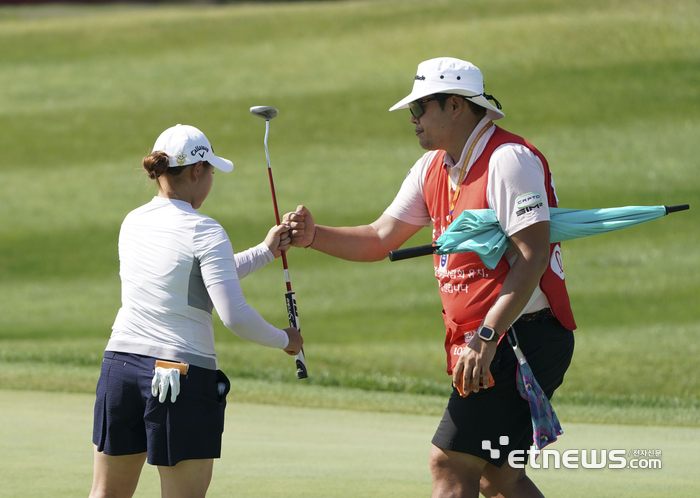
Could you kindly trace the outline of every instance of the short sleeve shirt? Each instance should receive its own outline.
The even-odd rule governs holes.
[[[527,147],[517,144],[503,144],[494,151],[489,162],[489,174],[487,192],[487,201],[490,208],[494,211],[505,234],[511,236],[521,230],[536,223],[550,219],[546,189],[544,168],[538,157]],[[430,226],[431,222],[424,195],[425,179],[429,168],[438,151],[429,151],[420,158],[410,170],[393,202],[384,213],[404,222],[415,225]],[[465,160],[468,151],[481,129],[488,124],[489,118],[484,118],[477,126],[468,139],[457,164],[447,153],[445,157],[445,167],[449,167],[453,188],[459,180],[460,166]],[[496,128],[492,128],[484,134],[476,145],[467,167],[470,168],[482,152]],[[538,310],[547,305],[546,298],[538,287],[524,311]],[[535,196],[540,196],[543,208],[539,209],[524,210],[519,207],[523,200]],[[511,266],[517,257],[515,250],[511,248],[505,253]]]

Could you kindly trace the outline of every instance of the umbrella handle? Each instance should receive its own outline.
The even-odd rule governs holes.
[[[668,206],[664,206],[666,211],[666,215],[667,215],[671,213],[690,209],[688,204],[683,204],[685,205]]]
[[[413,247],[391,251],[389,253],[389,257],[390,261],[397,261],[411,258],[433,254],[437,250],[437,246],[432,244],[426,245]]]
[[[514,329],[512,326],[505,332],[508,341],[513,349],[519,364],[522,365],[527,363],[526,359],[519,347],[519,343]]]

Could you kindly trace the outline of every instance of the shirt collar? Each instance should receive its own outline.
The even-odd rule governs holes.
[[[472,143],[481,130],[486,126],[491,119],[487,116],[484,117],[476,126],[470,135],[468,139],[465,144],[458,162],[456,163],[450,155],[446,153],[444,159],[444,164],[452,168],[457,164],[461,164],[465,157]],[[491,135],[487,132],[482,139],[486,139]],[[476,159],[476,157],[472,157],[472,160]]]
[[[175,206],[182,210],[196,212],[192,206],[189,202],[176,199],[167,198],[156,196],[154,196],[152,200],[153,203],[161,205],[165,205],[170,204]]]

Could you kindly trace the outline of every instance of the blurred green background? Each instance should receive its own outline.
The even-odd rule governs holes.
[[[567,282],[579,328],[573,364],[554,401],[574,420],[700,425],[699,232],[698,146],[700,134],[700,1],[625,0],[500,0],[446,1],[380,0],[216,5],[143,5],[0,7],[0,384],[2,388],[92,392],[119,301],[117,238],[122,217],[157,193],[139,165],[161,131],[179,122],[202,128],[220,155],[234,160],[234,172],[216,175],[214,189],[201,210],[225,226],[236,251],[258,244],[274,221],[263,146],[264,122],[248,113],[252,105],[271,105],[281,112],[271,124],[269,147],[281,212],[306,204],[320,224],[351,225],[373,222],[391,202],[409,168],[421,155],[407,111],[386,112],[410,91],[418,62],[443,55],[472,61],[485,73],[486,91],[502,102],[507,117],[497,124],[530,140],[549,160],[562,208],[690,204],[691,210],[619,232],[563,244]],[[451,381],[445,373],[441,308],[430,258],[393,263],[352,264],[309,250],[294,249],[287,255],[305,337],[310,379],[297,382],[292,359],[281,353],[239,341],[216,320],[216,336],[221,368],[235,378],[241,400],[440,413]],[[246,298],[271,324],[286,326],[283,271],[279,259],[243,281]],[[371,393],[389,391],[419,396],[389,407]],[[326,398],[322,386],[347,389],[345,397]],[[424,229],[406,245],[428,244],[431,232]]]

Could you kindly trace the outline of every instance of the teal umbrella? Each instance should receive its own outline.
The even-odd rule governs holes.
[[[390,260],[395,261],[433,253],[442,254],[469,252],[476,252],[488,268],[493,270],[509,245],[508,239],[502,229],[492,209],[464,210],[448,227],[446,231],[433,244],[391,251]],[[550,208],[550,242],[554,243],[613,231],[629,227],[661,217],[670,213],[689,209],[689,205],[677,206],[633,206],[587,210]]]

